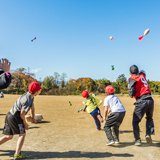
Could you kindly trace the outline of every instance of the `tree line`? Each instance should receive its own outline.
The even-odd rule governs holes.
[[[128,94],[128,89],[127,80],[124,74],[119,75],[116,80],[115,82],[110,82],[112,81],[103,78],[103,79],[94,80],[90,78],[80,78],[75,80],[73,79],[68,80],[70,81],[66,81],[67,75],[66,73],[62,73],[61,75],[56,72],[54,72],[53,76],[49,76],[45,77],[43,81],[39,81],[34,78],[34,74],[28,73],[27,73],[25,68],[20,68],[13,71],[11,73],[12,77],[12,81],[10,85],[7,89],[3,90],[4,93],[13,94],[22,94],[28,91],[28,86],[31,82],[36,81],[37,81],[41,84],[42,90],[41,94],[46,95],[79,95],[83,92],[82,91],[87,89],[90,92],[97,94],[105,93],[105,88],[107,85],[111,85],[114,87],[116,95],[117,94]],[[148,81],[152,94],[160,94],[160,82],[154,81],[149,81],[148,79]]]

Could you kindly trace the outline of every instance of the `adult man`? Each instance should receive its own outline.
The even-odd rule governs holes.
[[[134,135],[135,139],[135,145],[139,146],[140,144],[141,146],[140,132],[139,127],[139,123],[143,117],[146,112],[146,136],[145,136],[147,143],[152,143],[151,135],[154,134],[154,125],[152,117],[153,117],[154,102],[152,98],[150,89],[148,83],[146,79],[146,76],[144,71],[140,72],[139,71],[138,67],[136,65],[132,65],[130,68],[130,74],[131,76],[128,81],[129,95],[132,99],[133,97],[136,99],[136,103],[134,103],[135,107],[135,109],[133,115],[133,123],[132,121]]]

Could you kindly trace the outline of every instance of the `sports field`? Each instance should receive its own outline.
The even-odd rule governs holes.
[[[128,97],[119,97],[122,103],[125,107],[127,111],[123,122],[120,128],[120,145],[106,146],[107,139],[104,130],[100,131],[97,131],[93,118],[89,114],[80,112],[81,113],[76,113],[79,109],[83,108],[82,100],[84,99],[80,96],[40,96],[35,97],[35,106],[37,114],[42,114],[44,118],[42,122],[37,124],[33,124],[29,123],[30,127],[28,131],[22,151],[28,155],[26,159],[47,160],[57,159],[60,160],[84,160],[88,159],[105,160],[107,159],[112,160],[160,160],[160,98],[154,98],[155,103],[154,116],[155,132],[155,136],[152,136],[153,142],[150,146],[146,144],[145,139],[145,117],[140,124],[141,132],[142,146],[138,147],[133,145],[134,143],[134,139],[132,129],[132,116],[134,108],[133,104],[135,100]],[[5,115],[11,108],[14,103],[20,95],[5,95],[5,98],[1,99],[0,97],[0,136],[3,136],[2,132],[4,124]],[[13,139],[0,146],[0,160],[9,160],[13,159],[13,155],[15,151],[18,134]],[[97,96],[99,99],[104,100],[105,96]],[[100,106],[102,116],[103,114],[103,105]],[[72,106],[69,105],[69,100],[72,104]],[[103,129],[104,124],[102,124]]]

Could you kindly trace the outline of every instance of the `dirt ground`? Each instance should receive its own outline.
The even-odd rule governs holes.
[[[42,122],[37,124],[29,123],[30,127],[28,131],[22,151],[28,155],[26,159],[47,160],[89,160],[87,159],[106,160],[106,159],[113,160],[160,160],[160,98],[154,98],[155,103],[154,116],[155,131],[156,135],[152,136],[153,141],[153,145],[147,145],[145,141],[145,116],[140,124],[142,144],[142,146],[138,147],[133,145],[134,139],[132,129],[132,117],[134,108],[133,104],[135,100],[128,97],[120,97],[120,100],[127,110],[126,115],[122,124],[120,127],[120,145],[106,146],[107,139],[104,130],[100,131],[97,131],[94,121],[90,114],[79,112],[81,113],[76,113],[79,109],[83,108],[83,103],[82,105],[83,98],[79,96],[36,96],[35,99],[36,114],[42,114],[44,118]],[[3,130],[5,115],[11,108],[14,103],[20,95],[5,95],[5,98],[0,98],[0,137],[3,136],[2,132]],[[5,143],[0,146],[0,160],[9,160],[13,159],[13,155],[15,151],[18,135],[15,135],[13,139]],[[104,100],[105,96],[96,96],[100,99]],[[103,104],[100,107],[103,116]],[[69,100],[72,104],[72,106],[69,105]],[[103,122],[102,127],[103,129],[104,124]]]

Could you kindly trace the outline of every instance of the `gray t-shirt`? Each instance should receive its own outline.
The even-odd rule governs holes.
[[[26,113],[26,115],[32,106],[34,99],[35,98],[32,99],[30,94],[28,93],[30,92],[27,92],[21,96],[14,104],[11,110],[10,111],[10,112],[12,115],[20,117],[20,114],[21,110],[25,111]]]

